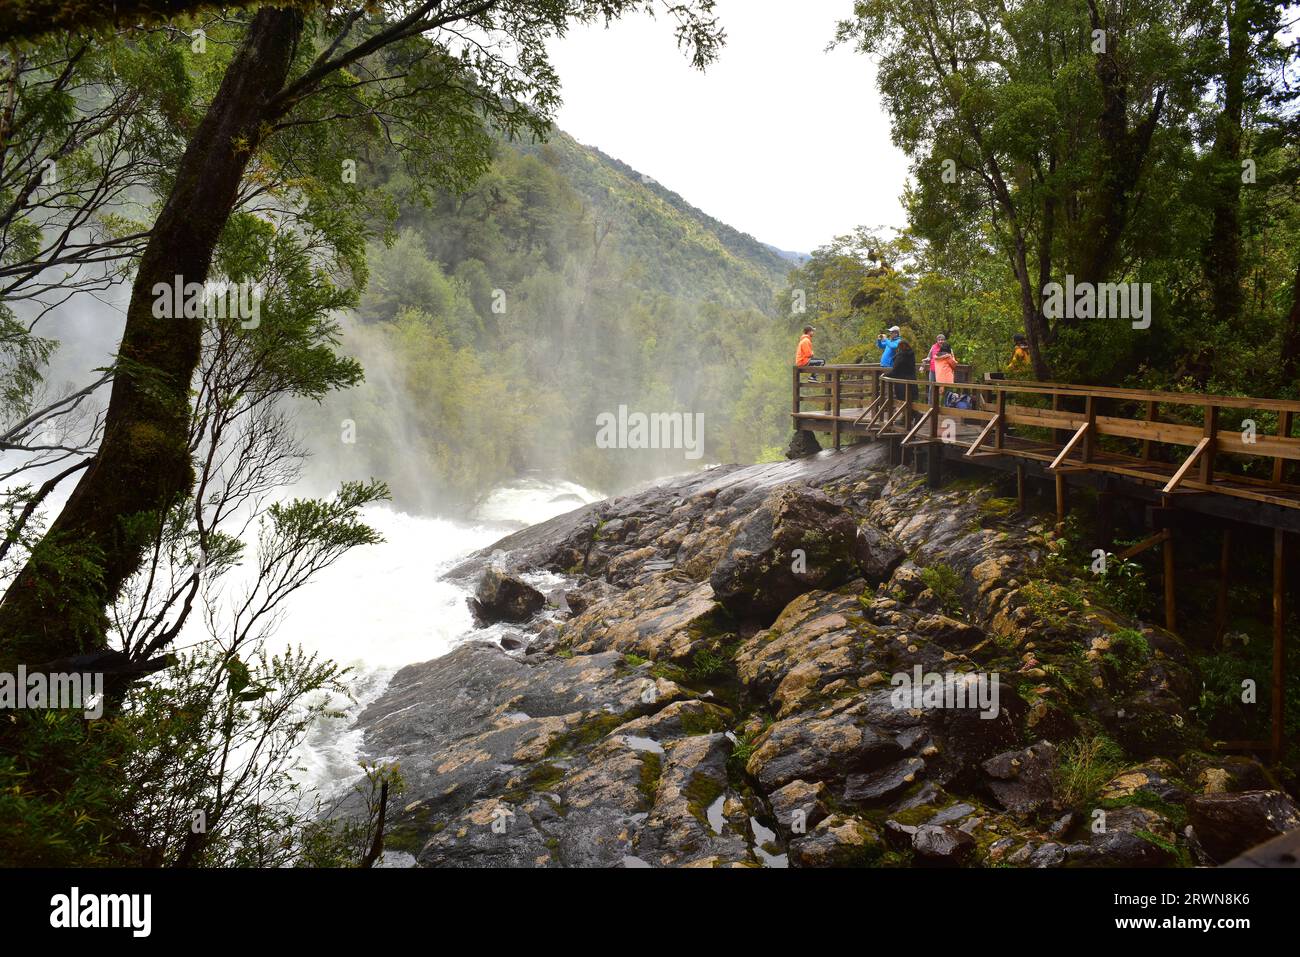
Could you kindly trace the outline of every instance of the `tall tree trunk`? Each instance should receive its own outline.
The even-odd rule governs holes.
[[[187,443],[191,383],[200,356],[202,319],[154,318],[155,284],[202,283],[207,279],[216,244],[234,206],[240,181],[266,130],[266,103],[282,88],[303,29],[303,16],[298,9],[265,8],[258,12],[179,165],[177,176],[142,256],[132,290],[101,447],[63,509],[0,603],[0,662],[39,663],[104,645],[104,608],[116,598],[127,578],[136,570],[154,527],[167,508],[190,491],[194,475]]]
[[[1087,0],[1092,29],[1106,31],[1106,48],[1096,56],[1095,71],[1102,92],[1102,108],[1098,123],[1101,152],[1098,188],[1082,231],[1086,245],[1079,259],[1076,281],[1099,283],[1106,281],[1115,264],[1134,193],[1149,151],[1152,138],[1163,111],[1166,92],[1159,89],[1150,110],[1134,128],[1129,127],[1129,93],[1125,74],[1114,47],[1118,40],[1101,16],[1096,0]]]
[[[1014,241],[1013,266],[1019,284],[1023,324],[1028,342],[1035,378],[1041,381],[1051,381],[1052,374],[1045,352],[1049,331],[1041,306],[1043,285],[1036,286],[1030,276],[1026,250],[1026,243],[1022,233],[1017,230]]]
[[[1294,282],[1292,304],[1283,328],[1281,348],[1281,369],[1283,386],[1294,384],[1300,371],[1300,264],[1298,264]]]
[[[1215,318],[1224,324],[1225,335],[1235,327],[1241,308],[1241,227],[1240,216],[1242,128],[1245,84],[1250,67],[1249,58],[1250,45],[1248,0],[1230,3],[1226,14],[1227,52],[1221,77],[1223,93],[1223,108],[1217,117],[1215,143],[1211,156],[1214,200],[1211,232],[1204,254],[1206,275],[1211,288]]]
[[[1042,306],[1044,291],[1051,280],[1052,268],[1052,254],[1055,237],[1055,227],[1057,208],[1056,198],[1049,193],[1044,197],[1038,248],[1038,272],[1037,293],[1028,304],[1033,308],[1025,313],[1025,331],[1030,343],[1030,350],[1036,378],[1042,381],[1051,381],[1052,371],[1045,355],[1045,349],[1051,340],[1052,331],[1043,312]],[[1049,179],[1055,173],[1056,159],[1053,153],[1049,158]]]

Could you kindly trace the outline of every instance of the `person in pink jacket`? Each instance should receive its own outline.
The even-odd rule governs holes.
[[[935,382],[935,368],[934,361],[941,347],[945,343],[946,339],[944,334],[940,333],[930,348],[926,361],[926,366],[928,373],[928,379]]]

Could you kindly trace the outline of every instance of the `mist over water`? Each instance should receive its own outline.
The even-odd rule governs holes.
[[[348,313],[338,317],[342,340],[341,351],[362,363],[365,379],[359,386],[327,395],[318,403],[297,401],[299,430],[309,455],[299,484],[302,494],[327,495],[336,489],[340,481],[378,478],[390,485],[396,506],[415,514],[436,515],[445,507],[446,497],[420,465],[430,453],[432,437],[422,432],[408,407],[412,400],[399,365],[390,350]]]
[[[298,483],[278,490],[275,499],[330,496],[342,481],[377,477],[390,483],[398,494],[393,504],[366,508],[362,519],[382,535],[384,542],[350,551],[287,600],[277,629],[266,644],[270,653],[295,645],[351,669],[348,679],[355,701],[336,701],[345,716],[322,722],[312,730],[301,752],[304,783],[330,795],[357,780],[360,733],[350,729],[357,714],[383,691],[392,675],[402,667],[442,656],[465,641],[499,639],[502,628],[477,629],[468,610],[469,588],[440,579],[444,571],[514,530],[546,520],[603,496],[550,471],[528,470],[516,479],[486,490],[474,508],[448,508],[446,495],[420,466],[436,437],[422,434],[406,411],[411,396],[391,353],[378,338],[357,333],[357,326],[344,315],[345,349],[362,361],[367,381],[360,387],[327,397],[322,404],[299,402],[294,409],[300,441],[308,454]],[[90,383],[113,359],[123,329],[125,301],[78,295],[42,319],[37,332],[60,343],[47,368],[44,403]],[[248,531],[243,565],[227,574],[219,589],[229,597],[239,595],[251,579],[256,552],[256,526]],[[181,648],[209,638],[200,615],[193,616],[176,643]],[[76,483],[69,479],[47,501],[45,512],[53,519]],[[107,405],[109,388],[103,387],[84,404],[92,412]],[[356,443],[343,442],[343,420],[356,424]],[[24,481],[40,481],[48,470],[30,472]]]
[[[357,779],[360,732],[349,729],[357,714],[383,691],[392,675],[404,665],[431,660],[470,640],[497,640],[502,628],[476,629],[468,607],[469,588],[441,579],[441,575],[473,551],[490,545],[511,530],[539,522],[599,498],[594,493],[570,482],[527,478],[495,490],[469,521],[413,515],[384,506],[367,509],[364,519],[386,538],[382,544],[354,550],[297,594],[273,645],[295,644],[351,668],[355,703],[346,706],[346,717],[323,722],[313,730],[303,750],[306,782],[329,795]]]

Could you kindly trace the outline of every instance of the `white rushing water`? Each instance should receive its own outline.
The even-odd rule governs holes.
[[[347,707],[345,717],[321,723],[308,738],[303,755],[307,783],[327,795],[357,779],[360,732],[350,728],[360,710],[380,695],[394,673],[405,665],[435,659],[467,640],[495,638],[499,629],[476,630],[467,603],[469,590],[440,576],[472,552],[490,545],[513,530],[537,523],[596,500],[601,496],[570,482],[526,478],[493,491],[467,522],[416,516],[376,506],[366,511],[364,520],[384,536],[384,543],[354,550],[295,595],[271,646],[297,645],[353,669],[352,682],[356,703]]]

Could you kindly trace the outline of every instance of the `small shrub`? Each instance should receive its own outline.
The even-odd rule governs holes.
[[[1083,807],[1092,802],[1103,785],[1117,774],[1124,767],[1124,754],[1118,745],[1103,735],[1079,736],[1061,747],[1055,777],[1057,794],[1065,804],[1075,807]]]
[[[950,616],[957,617],[964,613],[962,598],[961,578],[951,566],[945,563],[939,563],[921,570],[920,576],[923,582],[936,596],[944,613]]]
[[[723,669],[727,662],[723,656],[715,651],[705,648],[697,651],[693,657],[689,673],[692,679],[699,681],[704,681],[714,676]]]

